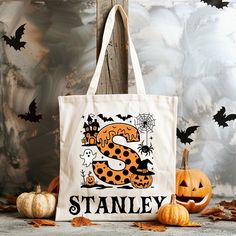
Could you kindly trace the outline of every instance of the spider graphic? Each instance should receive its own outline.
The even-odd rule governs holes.
[[[152,153],[153,153],[154,148],[153,148],[151,143],[150,146],[146,145],[144,145],[144,139],[140,145],[139,143],[138,149],[139,153],[140,151],[142,155],[144,152],[146,155],[146,156],[151,154]]]

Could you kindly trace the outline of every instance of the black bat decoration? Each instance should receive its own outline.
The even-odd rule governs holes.
[[[224,106],[222,106],[222,108],[213,116],[213,120],[215,120],[215,122],[220,126],[218,127],[223,126],[223,128],[228,126],[227,122],[233,120],[235,120],[236,118],[236,114],[234,114],[226,115],[225,112],[226,111]]]
[[[123,116],[120,114],[116,115],[117,117],[124,121],[132,117],[131,115]]]
[[[21,50],[22,46],[24,49],[26,42],[22,41],[20,41],[22,36],[24,33],[25,28],[25,24],[24,24],[20,26],[16,31],[14,36],[7,37],[9,36],[3,35],[2,37],[8,46],[13,47],[17,52],[17,50]]]
[[[190,138],[188,137],[192,134],[200,127],[198,126],[192,126],[188,128],[187,127],[186,131],[179,130],[177,127],[177,136],[183,144],[189,143],[190,145],[191,143],[192,142],[194,141]]]
[[[110,117],[108,118],[103,116],[103,114],[99,114],[98,117],[100,117],[104,122],[111,121],[115,121]]]
[[[211,6],[214,6],[219,9],[225,7],[227,7],[229,3],[230,2],[224,2],[221,0],[201,0],[201,1],[206,3]]]
[[[25,120],[26,121],[35,122],[39,122],[40,119],[42,119],[42,114],[40,114],[36,115],[36,111],[37,107],[36,104],[35,99],[30,103],[29,108],[29,112],[25,114],[19,114],[18,117]]]

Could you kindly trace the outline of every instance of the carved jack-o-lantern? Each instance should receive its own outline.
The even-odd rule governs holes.
[[[95,179],[92,175],[91,177],[90,174],[86,177],[86,185],[89,186],[94,186],[95,184]]]
[[[144,175],[132,174],[130,180],[131,183],[133,187],[138,188],[147,188],[151,186],[152,184],[153,179],[151,175]]]
[[[176,195],[177,203],[183,205],[190,212],[199,212],[205,208],[208,204],[211,198],[211,194],[212,190],[210,181],[206,175],[201,171],[197,169],[189,169],[188,166],[188,159],[189,151],[185,148],[183,155],[183,157],[181,169],[177,169],[176,174]]]

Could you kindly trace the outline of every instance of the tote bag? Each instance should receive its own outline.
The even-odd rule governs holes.
[[[56,217],[57,221],[70,220],[77,216],[86,216],[93,220],[100,221],[120,220],[124,221],[137,220],[153,220],[159,207],[170,200],[170,195],[175,192],[176,139],[177,103],[177,97],[146,95],[140,67],[135,49],[127,28],[132,64],[134,70],[137,94],[127,94],[95,95],[107,47],[109,43],[115,20],[116,11],[120,12],[124,23],[127,22],[127,16],[120,5],[115,5],[109,14],[105,27],[102,46],[94,75],[86,95],[59,96],[60,120],[60,187]]]

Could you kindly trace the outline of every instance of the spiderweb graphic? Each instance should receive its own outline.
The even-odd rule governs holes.
[[[149,114],[140,114],[136,117],[135,124],[135,125],[137,128],[141,133],[148,132],[153,132],[153,129],[155,125],[155,118],[154,120],[153,115]]]
[[[135,125],[140,132],[142,133],[146,133],[146,145],[148,145],[148,133],[151,132],[149,133],[153,132],[153,129],[155,125],[155,120],[151,114],[147,114],[143,113],[144,114],[140,114],[136,117],[135,121]]]

